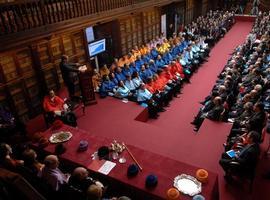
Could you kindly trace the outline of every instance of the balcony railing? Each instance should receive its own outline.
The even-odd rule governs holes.
[[[7,1],[9,2],[0,4],[0,35],[5,35],[22,31],[55,23],[79,17],[84,16],[128,6],[139,3],[147,1],[148,0],[23,0],[15,0],[11,1]]]

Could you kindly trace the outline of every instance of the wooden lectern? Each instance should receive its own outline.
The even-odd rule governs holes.
[[[82,73],[79,73],[79,84],[81,92],[81,97],[82,95],[84,105],[90,105],[95,104],[97,103],[95,99],[95,95],[92,82],[92,70],[88,70]]]

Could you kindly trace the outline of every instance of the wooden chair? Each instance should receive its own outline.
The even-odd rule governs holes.
[[[258,161],[259,160],[257,160],[254,166],[249,168],[243,168],[243,167],[239,162],[235,161],[231,161],[230,164],[230,171],[231,175],[239,178],[243,181],[249,181],[249,191],[252,192],[252,188],[254,179],[255,178],[256,168]]]

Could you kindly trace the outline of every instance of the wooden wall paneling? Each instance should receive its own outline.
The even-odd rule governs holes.
[[[29,106],[31,111],[29,114],[30,118],[31,118],[39,114],[42,110],[42,103],[43,97],[40,93],[40,86],[38,82],[39,79],[38,78],[35,74],[36,73],[32,73],[25,77],[24,78],[24,84],[26,91],[27,97],[28,97],[27,99],[30,104]]]
[[[4,75],[3,67],[2,66],[0,61],[0,85],[4,84],[5,82],[6,84],[6,79]]]
[[[14,115],[14,117],[19,118],[18,114],[16,110],[16,108],[12,99],[12,97],[9,90],[8,89],[7,85],[6,84],[4,85],[0,85],[0,104],[3,105],[7,106]]]
[[[0,63],[2,67],[4,79],[6,80],[6,82],[13,80],[17,78],[18,78],[19,74],[18,73],[16,64],[14,58],[12,54],[1,54],[0,57]]]
[[[56,91],[58,91],[60,89],[58,84],[56,83],[55,78],[57,77],[57,73],[55,69],[54,70],[54,66],[55,65],[51,64],[46,68],[41,70],[43,70],[45,80],[47,87],[48,90],[52,89]]]
[[[208,9],[208,0],[203,0],[202,7],[202,15],[205,15],[207,13]]]
[[[20,72],[22,74],[29,73],[27,72],[32,72],[33,70],[32,66],[33,66],[32,60],[31,49],[27,47],[17,51],[16,54],[16,59],[19,66]]]
[[[5,85],[1,84],[0,85],[0,106],[6,106],[10,108],[11,110],[11,107],[9,103],[9,101],[7,101],[8,97],[5,87]]]
[[[70,56],[74,54],[75,52],[73,50],[75,47],[72,41],[71,35],[64,35],[62,36],[61,37],[61,44],[63,47],[63,53],[66,55]]]
[[[23,95],[25,101],[25,105],[26,105],[28,110],[26,114],[25,112],[24,115],[28,115],[31,118],[33,118],[35,115],[32,103],[30,96],[30,92],[29,89],[31,89],[26,86],[31,84],[26,84],[26,79],[30,77],[31,76],[32,78],[34,74],[29,74],[28,77],[24,77],[24,79],[21,79],[21,83],[22,87]]]
[[[39,97],[42,98],[45,96],[48,90],[47,85],[46,83],[44,74],[42,69],[42,65],[40,59],[38,50],[38,46],[37,44],[33,44],[31,47],[31,52],[33,63],[33,67],[35,71],[37,83],[39,90]],[[32,94],[31,91],[30,93]]]
[[[125,36],[126,31],[125,22],[124,20],[120,20],[120,22],[118,19],[118,23],[120,28],[120,35],[119,33],[120,37],[121,45],[121,49],[122,55],[128,54],[127,53],[127,45],[126,41]]]
[[[39,58],[41,66],[41,68],[43,68],[48,64],[52,62],[51,59],[50,55],[49,54],[49,50],[48,41],[43,41],[37,44],[37,55],[38,53],[37,57]]]
[[[27,97],[25,93],[24,85],[21,79],[10,82],[10,83],[7,84],[7,87],[13,103],[15,107],[15,110],[19,118],[23,121],[27,121],[29,118],[28,116],[29,108],[27,104]]]
[[[153,39],[157,36],[159,36],[160,32],[160,21],[161,13],[159,9],[157,8],[153,9],[152,10],[143,12],[142,16],[143,18],[143,40],[146,42]]]
[[[50,71],[54,78],[53,79],[55,82],[55,84],[58,91],[61,87],[57,71],[57,60],[60,60],[62,54],[60,42],[60,38],[61,37],[57,36],[53,38],[49,41],[49,47],[48,51],[52,62],[50,67]],[[51,84],[51,81],[48,82]]]
[[[194,15],[194,1],[196,0],[187,0],[186,7],[186,23],[190,23],[193,19]]]
[[[81,31],[73,33],[72,40],[73,38],[74,48],[74,53],[75,55],[85,53],[84,42],[84,35],[83,31]],[[78,62],[78,58],[77,61],[75,62]]]

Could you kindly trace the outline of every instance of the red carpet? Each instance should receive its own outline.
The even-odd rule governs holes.
[[[206,121],[202,126],[198,134],[193,133],[193,127],[190,123],[197,113],[200,106],[198,102],[208,95],[212,88],[217,78],[217,76],[223,68],[234,49],[237,45],[243,43],[252,26],[252,22],[237,22],[221,41],[213,48],[210,55],[209,62],[205,63],[191,79],[191,84],[186,85],[183,89],[183,93],[180,98],[172,101],[171,105],[166,112],[162,113],[158,120],[152,120],[145,123],[134,120],[143,109],[139,106],[134,106],[132,102],[126,104],[116,99],[108,98],[104,100],[98,100],[98,104],[87,108],[87,117],[81,117],[79,120],[79,127],[88,130],[93,134],[100,135],[125,142],[156,153],[193,165],[205,168],[220,174],[220,189],[221,199],[246,199],[244,192],[238,192],[239,189],[236,188],[237,193],[230,188],[225,187],[223,179],[223,173],[218,163],[221,153],[223,149],[222,145],[226,138],[230,129],[230,124],[222,124]]]
[[[219,174],[219,191],[221,200],[230,200],[251,199],[252,194],[248,194],[247,189],[237,185],[231,186],[227,186],[223,179],[223,172],[218,162],[223,149],[222,143],[225,141],[230,129],[230,124],[222,123],[217,123],[205,120],[198,134],[193,133],[193,127],[190,123],[198,112],[200,105],[198,102],[204,99],[210,92],[217,78],[217,76],[223,68],[234,49],[237,45],[243,43],[252,26],[252,22],[246,22],[238,21],[225,36],[212,50],[209,58],[209,62],[205,63],[191,79],[192,83],[185,86],[179,99],[174,99],[166,112],[162,113],[158,120],[150,120],[146,123],[134,120],[144,109],[132,102],[124,103],[114,98],[98,99],[98,104],[86,108],[86,116],[79,116],[78,123],[80,128],[88,131],[92,134],[118,140],[173,159],[210,170]]]

